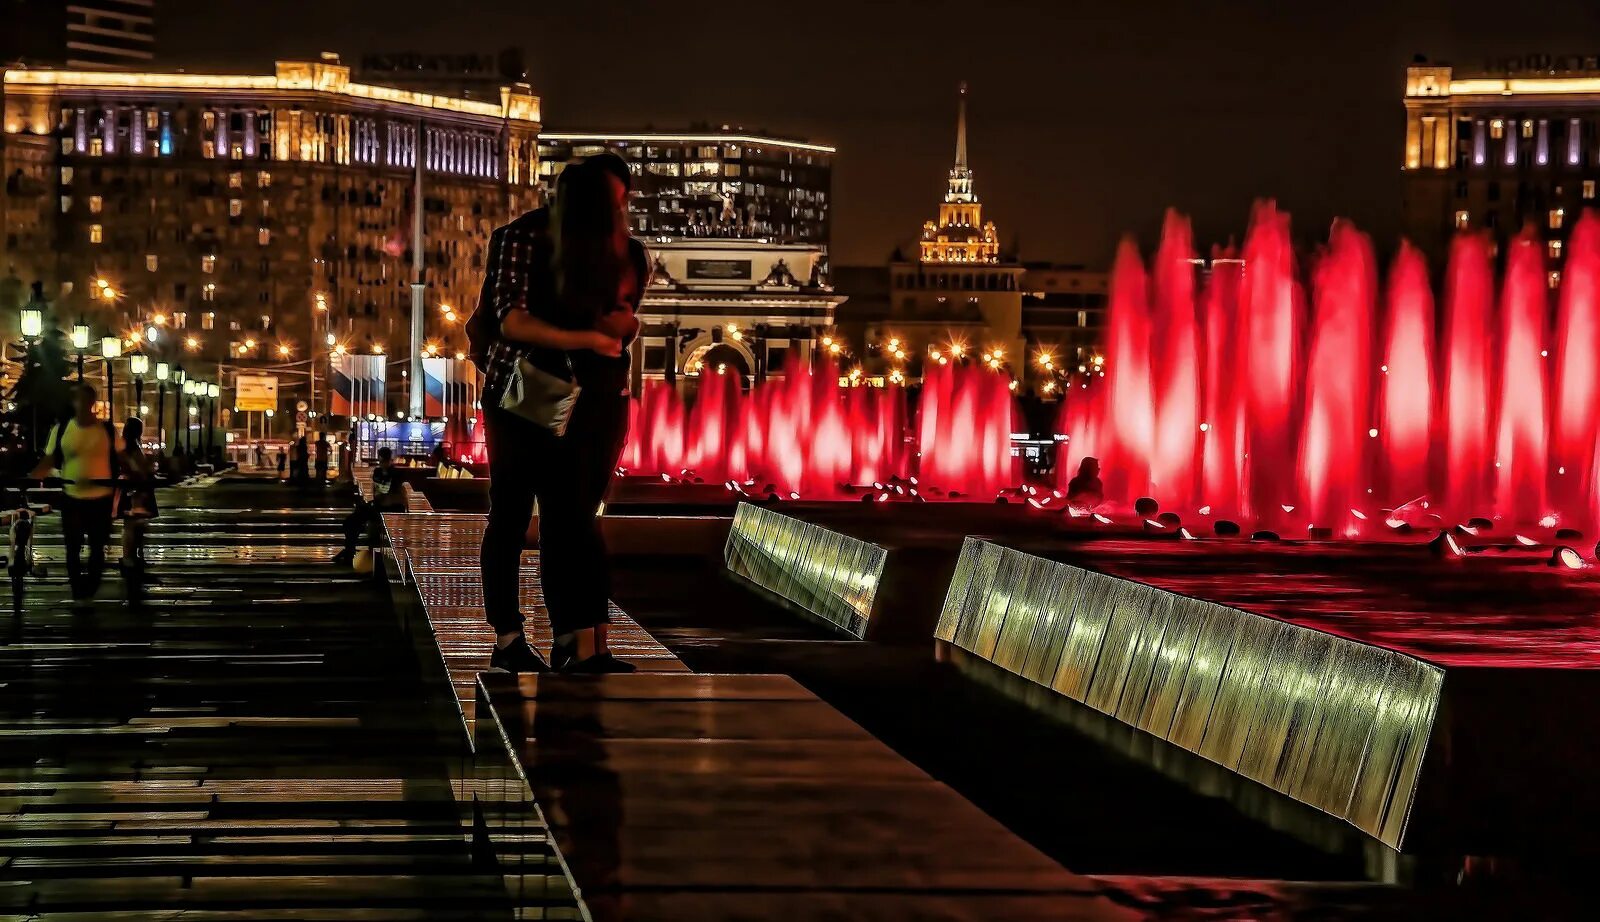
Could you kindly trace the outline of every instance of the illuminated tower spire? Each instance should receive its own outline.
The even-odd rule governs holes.
[[[993,223],[982,219],[982,207],[974,191],[972,172],[968,164],[966,106],[968,91],[966,81],[958,84],[958,111],[955,160],[949,172],[947,192],[940,207],[938,220],[925,223],[920,248],[922,262],[999,262],[998,234]]]
[[[955,161],[954,165],[957,170],[965,170],[967,166],[966,100],[967,92],[967,83],[963,81],[959,84],[958,93],[958,119]]]
[[[977,198],[973,192],[972,177],[967,160],[966,104],[967,94],[967,84],[963,80],[958,87],[958,114],[955,161],[949,175],[949,188],[945,198],[945,202],[976,202]]]

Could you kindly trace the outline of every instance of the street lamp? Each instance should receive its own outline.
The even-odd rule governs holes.
[[[135,407],[143,407],[142,390],[145,376],[149,369],[149,357],[140,351],[136,350],[129,357],[130,371],[134,378],[135,396]]]
[[[207,455],[209,458],[214,449],[214,429],[218,408],[218,399],[220,395],[220,387],[216,382],[206,384],[206,395],[208,399],[208,405],[206,419],[206,437]]]
[[[157,428],[158,440],[158,452],[165,457],[166,445],[166,434],[164,426],[165,392],[166,383],[171,374],[171,366],[165,362],[158,362],[155,367],[155,376],[158,382],[158,397],[157,406],[158,424]]]
[[[178,373],[181,379],[181,393],[184,398],[183,403],[187,408],[187,415],[179,414],[183,416],[184,434],[184,445],[186,453],[192,454],[193,448],[192,424],[197,412],[192,399],[195,392],[195,380],[184,378],[181,368]]]
[[[26,340],[34,340],[40,338],[43,332],[43,313],[42,309],[31,307],[25,307],[21,310],[20,327],[22,337]]]
[[[80,318],[79,322],[71,330],[71,342],[76,353],[77,365],[77,381],[82,382],[84,374],[84,355],[90,345],[91,330],[87,322]]]
[[[120,337],[114,336],[106,336],[101,339],[101,353],[105,363],[106,397],[107,419],[115,420],[114,407],[114,377],[113,368],[115,359],[121,356],[122,344]]]

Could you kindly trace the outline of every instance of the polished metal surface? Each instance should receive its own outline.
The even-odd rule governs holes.
[[[783,598],[857,638],[865,638],[887,555],[885,548],[749,503],[739,504],[723,553],[728,570]]]
[[[1353,824],[1393,848],[1401,846],[1442,690],[1444,670],[1405,654],[1136,582],[1037,557],[971,537],[966,539],[937,629],[937,637],[992,663]]]

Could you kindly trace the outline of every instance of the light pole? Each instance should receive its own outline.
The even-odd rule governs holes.
[[[182,396],[185,391],[185,386],[188,379],[185,370],[179,365],[175,365],[173,370],[174,392],[174,427],[173,434],[174,450],[184,442],[178,435],[178,427],[183,426],[186,434],[187,430],[187,422],[182,406]]]
[[[142,392],[145,376],[149,370],[149,357],[141,351],[136,349],[129,357],[130,371],[134,379],[134,413],[142,417],[143,413],[143,403]]]
[[[171,368],[168,362],[158,362],[155,367],[155,374],[158,384],[158,399],[157,406],[158,424],[157,428],[158,448],[158,454],[165,458],[167,444],[167,438],[164,424],[165,412],[165,391],[166,383],[171,373]]]
[[[101,339],[101,352],[105,365],[106,397],[107,419],[115,421],[114,402],[114,360],[121,355],[122,342],[119,336],[106,336]]]
[[[77,379],[81,383],[84,377],[84,356],[89,347],[91,333],[91,329],[85,320],[81,318],[71,331],[71,341],[76,353],[76,363]]]
[[[35,363],[35,347],[43,332],[43,310],[37,307],[27,306],[20,311],[20,329],[24,342],[24,375],[32,370]],[[32,423],[30,427],[30,447],[32,451],[38,451],[38,400],[30,399],[32,407]],[[39,291],[36,285],[35,292]]]
[[[206,443],[207,457],[210,458],[215,449],[214,430],[218,408],[218,399],[220,395],[220,385],[213,382],[206,385],[207,390],[208,406],[206,420],[207,432]]]
[[[185,379],[182,385],[183,404],[186,408],[186,413],[182,414],[184,418],[184,443],[185,451],[192,459],[193,453],[193,437],[192,430],[198,412],[193,401],[196,383],[193,379]]]

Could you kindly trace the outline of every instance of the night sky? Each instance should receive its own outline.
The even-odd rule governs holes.
[[[882,0],[718,3],[455,0],[160,0],[159,48],[168,65],[246,70],[268,67],[272,58],[336,50],[352,63],[365,51],[492,52],[512,43],[524,47],[549,128],[683,127],[694,120],[733,124],[836,144],[834,243],[836,265],[882,263],[897,244],[909,244],[934,212],[952,156],[956,83],[971,82],[971,162],[986,212],[1025,259],[1105,265],[1120,234],[1132,231],[1151,244],[1165,206],[1177,206],[1194,216],[1202,245],[1241,233],[1252,198],[1271,195],[1295,215],[1300,232],[1319,234],[1334,215],[1350,216],[1391,248],[1400,223],[1403,68],[1416,53],[1474,68],[1487,58],[1530,53],[1600,53],[1600,4],[1593,0],[1324,2],[1141,2]]]

